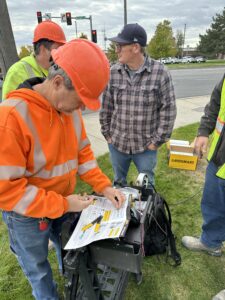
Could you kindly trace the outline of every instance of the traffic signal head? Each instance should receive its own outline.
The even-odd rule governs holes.
[[[37,13],[37,17],[38,23],[41,23],[42,21],[42,12],[38,11]]]
[[[92,30],[91,35],[92,33],[92,42],[97,43],[97,30]]]
[[[70,12],[66,12],[66,19],[67,25],[72,25],[71,13]]]

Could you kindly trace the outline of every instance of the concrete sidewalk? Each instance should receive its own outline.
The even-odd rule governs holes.
[[[209,95],[205,96],[201,96],[184,98],[177,99],[176,103],[177,105],[177,116],[174,129],[183,126],[200,121],[200,119],[203,113],[205,105],[209,102],[210,96]],[[92,145],[92,148],[96,157],[104,154],[108,151],[108,147],[106,142],[100,131],[99,116],[99,112],[95,112],[97,113],[92,113],[84,114],[83,117],[85,125],[86,131]]]

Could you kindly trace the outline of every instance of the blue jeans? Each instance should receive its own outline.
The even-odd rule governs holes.
[[[225,239],[225,180],[220,178],[216,176],[217,168],[213,162],[210,162],[207,168],[204,188],[201,206],[203,221],[201,239],[202,242],[209,247],[220,247]]]
[[[154,185],[154,170],[156,165],[157,159],[157,151],[155,150],[146,150],[143,152],[135,154],[128,154],[118,151],[112,144],[108,144],[109,149],[110,153],[110,160],[111,158],[112,165],[114,172],[114,181],[125,185],[127,184],[127,180],[126,179],[131,162],[132,161],[133,161],[139,173],[147,173],[149,177],[151,183]]]
[[[61,231],[61,226],[67,215],[57,219],[50,221],[46,230],[42,231],[39,228],[39,219],[30,217],[25,217],[13,212],[9,212],[3,211],[3,219],[8,228],[10,247],[13,252],[16,256],[19,263],[24,273],[30,282],[32,289],[32,293],[35,299],[42,300],[58,300],[56,284],[53,280],[52,271],[47,258],[48,254],[48,247],[49,237],[53,241],[56,251],[58,260],[59,260],[60,269],[62,268],[61,247],[59,234]]]

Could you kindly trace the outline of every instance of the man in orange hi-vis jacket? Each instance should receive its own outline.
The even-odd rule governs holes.
[[[52,62],[47,79],[39,78],[33,78],[26,81],[15,91],[9,93],[7,99],[0,106],[0,207],[3,211],[3,218],[8,228],[11,249],[15,254],[22,269],[31,284],[33,296],[38,300],[51,299],[58,299],[57,289],[52,277],[52,272],[47,259],[49,237],[55,244],[58,256],[60,255],[59,232],[62,221],[67,212],[79,212],[93,202],[90,196],[87,201],[82,197],[73,193],[76,185],[76,173],[84,181],[91,185],[95,191],[110,199],[116,207],[120,207],[125,197],[120,191],[113,188],[109,179],[99,168],[92,151],[85,130],[80,110],[84,105],[93,110],[99,109],[100,105],[99,96],[105,88],[109,78],[109,66],[106,56],[97,45],[86,40],[78,39],[72,41],[57,49],[52,51]]]

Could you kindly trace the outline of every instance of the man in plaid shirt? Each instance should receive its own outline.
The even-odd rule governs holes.
[[[114,174],[114,182],[122,184],[127,184],[126,179],[131,161],[133,161],[137,168],[139,173],[143,172],[148,174],[151,182],[154,184],[154,171],[157,159],[157,149],[170,138],[172,131],[176,115],[176,109],[174,89],[171,77],[164,65],[159,62],[152,59],[145,54],[145,48],[147,40],[147,35],[145,30],[138,24],[127,24],[117,36],[108,40],[115,42],[118,59],[118,63],[112,66],[110,81],[103,95],[103,101],[100,116],[101,131],[108,143]]]

